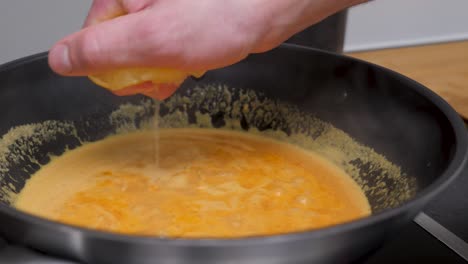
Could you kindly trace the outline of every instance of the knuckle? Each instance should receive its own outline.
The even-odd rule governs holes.
[[[79,48],[77,57],[75,62],[77,63],[80,68],[87,68],[103,63],[99,61],[103,55],[103,51],[99,43],[97,36],[94,32],[90,31],[83,34],[78,44]]]

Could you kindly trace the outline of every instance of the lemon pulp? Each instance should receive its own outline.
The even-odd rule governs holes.
[[[110,90],[119,90],[128,87],[148,82],[155,84],[173,84],[180,85],[185,79],[191,75],[196,77],[200,77],[206,72],[202,71],[183,72],[179,70],[163,68],[129,68],[127,69],[120,69],[88,76],[92,81],[98,85]]]

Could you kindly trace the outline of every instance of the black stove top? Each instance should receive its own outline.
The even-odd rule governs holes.
[[[416,218],[417,219],[406,226],[392,239],[388,241],[381,247],[361,260],[357,262],[362,264],[411,263],[448,263],[453,264],[464,263],[468,263],[468,164],[460,176],[441,194],[427,206],[423,213]],[[45,263],[56,264],[77,264],[74,262],[54,259],[28,249],[9,245],[0,239],[0,263],[17,264]]]
[[[384,244],[384,246],[372,254],[363,263],[367,264],[404,263],[468,263],[468,259],[464,260],[460,255],[464,255],[467,258],[468,248],[468,164],[462,174],[457,180],[450,185],[447,189],[428,205],[424,211],[424,217],[428,216],[430,220],[434,220],[436,227],[429,227],[428,232],[414,221],[401,230],[396,237]],[[461,254],[459,255],[446,245],[442,241],[446,242]],[[420,216],[415,219],[420,221]],[[439,238],[434,237],[432,233]]]

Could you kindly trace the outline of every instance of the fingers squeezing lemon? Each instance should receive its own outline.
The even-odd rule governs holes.
[[[95,75],[90,75],[89,78],[95,83],[107,89],[120,96],[129,95],[140,93],[156,99],[164,99],[171,95],[182,83],[185,79],[191,75],[197,77],[203,76],[204,72],[185,72],[173,69],[155,68],[133,68],[129,69],[121,69]]]
[[[174,69],[143,67],[137,68],[125,68],[88,76],[94,83],[107,89],[120,96],[137,94],[138,93],[146,95],[159,100],[169,97],[182,83],[189,76],[201,77],[206,72],[202,71],[197,71],[187,72]],[[121,16],[126,14],[126,10],[124,10],[121,4],[113,7],[113,11],[99,18],[95,18],[90,24],[94,24]],[[120,3],[118,0],[116,3]]]

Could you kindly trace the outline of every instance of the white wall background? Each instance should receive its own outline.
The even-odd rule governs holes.
[[[345,50],[350,51],[444,41],[451,40],[468,39],[468,0],[376,0],[370,3],[353,8],[349,14]],[[0,0],[0,64],[21,57],[47,50],[55,41],[71,32],[80,28],[92,0]]]
[[[457,40],[468,39],[468,0],[376,0],[369,3],[361,5],[351,9],[349,13],[345,46],[345,51],[351,51],[420,44],[438,42]]]
[[[80,28],[91,4],[92,0],[0,0],[0,64],[11,60],[29,55],[48,50],[51,45],[56,41],[70,33]]]

